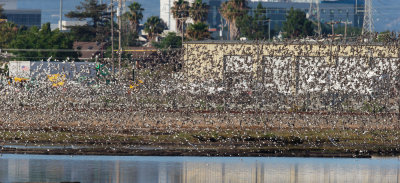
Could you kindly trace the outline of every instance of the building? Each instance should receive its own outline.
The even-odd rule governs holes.
[[[42,14],[41,10],[35,9],[23,10],[19,10],[17,4],[18,4],[18,0],[0,0],[0,5],[3,5],[3,9],[4,9],[3,13],[6,17],[8,22],[12,22],[20,26],[32,27],[33,26],[41,27],[41,22]]]
[[[64,31],[68,31],[71,29],[68,27],[73,26],[83,26],[87,24],[87,21],[67,21],[63,20],[62,23],[62,30]],[[59,25],[60,22],[57,23],[59,24],[51,24],[51,29],[54,30],[60,28]]]
[[[86,60],[84,61],[95,59],[97,55],[97,58],[102,58],[104,53],[106,52],[106,48],[105,47],[106,43],[94,42],[74,42],[73,47],[73,49],[77,51],[79,54],[79,60]]]
[[[12,22],[20,26],[32,27],[33,26],[41,27],[41,10],[7,10],[7,9],[3,12],[7,19],[8,22]]]
[[[350,22],[351,26],[359,27],[361,28],[363,24],[363,17],[364,15],[362,11],[364,7],[364,0],[323,0],[319,2],[320,18],[321,23],[325,24],[329,22],[341,23]],[[260,2],[267,10],[266,16],[271,19],[271,29],[279,30],[282,26],[283,22],[285,22],[287,13],[292,7],[295,9],[299,9],[309,14],[309,19],[317,22],[317,16],[315,0],[252,0],[248,1],[248,5],[251,9],[255,9]],[[209,0],[205,3],[209,4],[209,13],[207,22],[213,38],[219,38],[226,33],[227,30],[223,30],[223,27],[227,27],[226,22],[220,14],[219,9],[224,0]]]
[[[355,27],[362,27],[363,23],[363,18],[364,14],[359,10],[362,10],[364,5],[358,3],[357,4],[355,0],[351,1],[337,1],[323,1],[319,4],[320,16],[320,21],[323,25],[329,22],[349,22]],[[249,2],[248,6],[255,10],[259,2],[265,7],[267,8],[267,17],[271,19],[271,29],[280,29],[284,21],[285,23],[287,13],[292,7],[295,9],[299,9],[307,13],[311,12],[310,11],[310,7],[312,8],[311,14],[309,14],[309,19],[317,21],[317,14],[315,4],[313,6],[309,3],[303,2],[263,2],[261,1],[257,2]]]
[[[400,50],[393,45],[336,44],[328,43],[281,43],[239,42],[206,41],[204,42],[188,42],[184,43],[185,50],[183,71],[190,82],[200,82],[215,81],[223,84],[228,88],[235,88],[235,86],[244,85],[253,89],[262,88],[284,94],[296,93],[333,91],[342,92],[353,92],[365,94],[378,91],[383,88],[385,92],[390,90],[386,87],[397,87],[396,80],[400,74],[399,56]]]

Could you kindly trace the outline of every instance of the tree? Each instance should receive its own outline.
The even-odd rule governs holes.
[[[155,37],[156,36],[161,33],[165,30],[167,26],[166,25],[159,17],[155,16],[150,16],[152,17],[149,17],[144,25],[144,31],[148,33],[149,40],[153,40]]]
[[[77,52],[61,52],[56,50],[52,51],[44,50],[46,51],[41,51],[41,49],[73,49],[73,40],[69,34],[61,32],[57,29],[52,32],[50,28],[50,23],[45,23],[47,24],[43,24],[40,30],[35,26],[32,27],[27,30],[19,32],[14,40],[10,43],[9,47],[16,49],[40,49],[37,51],[22,51],[14,52],[17,56],[19,60],[33,60],[46,59],[50,57],[54,60],[55,59],[64,59],[67,57],[73,58],[77,58],[78,56]]]
[[[139,35],[139,26],[140,22],[143,18],[143,12],[144,10],[140,4],[136,2],[134,2],[128,6],[128,10],[127,12],[123,14],[122,19],[123,24],[122,25],[122,35],[125,39],[122,40],[122,44],[126,46],[136,46],[140,45],[140,43],[137,39]]]
[[[107,4],[98,4],[98,0],[86,0],[83,2],[81,2],[81,5],[76,7],[77,11],[72,11],[64,15],[69,18],[75,18],[81,20],[89,20],[88,25],[78,26],[70,26],[71,32],[75,37],[76,40],[85,41],[98,41],[103,42],[109,38],[109,27],[110,19],[109,14],[107,11]]]
[[[195,0],[190,8],[189,13],[190,18],[192,18],[195,23],[202,22],[206,21],[207,19],[208,14],[208,10],[209,6],[205,3],[202,2],[202,0]]]
[[[130,23],[130,27],[132,32],[136,32],[138,31],[138,27],[140,22],[143,18],[143,13],[144,9],[140,6],[142,5],[136,2],[134,2],[128,6],[128,12],[127,12],[123,15],[128,19]]]
[[[1,32],[0,41],[0,48],[7,48],[11,41],[15,38],[17,34],[19,29],[18,28],[14,23],[10,22],[3,22],[5,23],[0,23],[0,34]]]
[[[348,25],[347,28],[347,37],[356,37],[361,36],[362,30],[362,28],[351,26]],[[344,35],[345,33],[345,26],[341,25],[334,29],[335,33],[336,34],[340,34]],[[329,25],[329,32],[331,35],[331,29]]]
[[[294,10],[292,7],[286,17],[286,21],[283,24],[283,31],[285,32],[284,36],[286,37],[295,38],[304,37],[312,35],[313,31],[313,29],[312,22],[310,21],[306,18],[306,14],[302,11],[298,9]]]
[[[259,3],[257,7],[254,11],[254,16],[251,16],[247,14],[241,17],[237,17],[237,26],[239,30],[241,36],[245,37],[251,40],[263,40],[268,39],[268,23],[269,19],[266,16],[266,8],[263,7],[261,3]]]
[[[202,22],[197,22],[199,23],[191,24],[190,24],[187,30],[187,33],[188,37],[194,40],[203,40],[209,38],[210,38],[210,32],[208,30],[208,25]]]
[[[223,18],[228,22],[229,26],[230,39],[232,40],[236,39],[239,35],[239,31],[236,24],[237,20],[238,17],[242,17],[248,13],[247,9],[248,9],[247,5],[246,0],[230,0],[221,4],[220,12]]]
[[[189,18],[189,8],[190,10],[189,4],[187,1],[183,0],[177,0],[179,1],[175,1],[173,7],[171,7],[171,11],[173,15],[173,16],[176,20],[176,29],[179,30],[184,24],[186,20],[185,20],[188,16]]]
[[[175,32],[170,32],[166,37],[161,40],[161,42],[152,44],[157,48],[161,49],[176,48],[181,48],[182,46],[182,38],[181,36],[177,36]]]
[[[392,32],[391,32],[388,30],[381,32],[377,35],[377,40],[375,41],[387,43],[396,40],[396,36],[395,36],[396,34]]]

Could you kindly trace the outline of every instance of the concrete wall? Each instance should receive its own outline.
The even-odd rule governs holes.
[[[328,78],[331,82],[336,81],[332,77],[337,76],[336,83],[330,83],[333,87],[343,81],[339,77],[346,75],[350,76],[349,80],[346,84],[357,78],[361,82],[367,82],[373,77],[378,77],[388,73],[392,74],[391,80],[398,75],[399,61],[399,49],[395,46],[372,45],[316,44],[294,44],[272,43],[240,42],[223,43],[215,42],[189,42],[184,44],[185,51],[184,56],[184,70],[190,82],[203,82],[213,80],[226,80],[226,74],[227,59],[233,56],[240,57],[250,57],[251,61],[250,65],[252,69],[251,73],[253,81],[264,82],[269,79],[272,79],[277,87],[282,87],[281,85],[290,83],[291,92],[304,90],[308,90],[311,88],[304,85],[305,81],[310,82],[309,79],[321,81]],[[314,70],[319,72],[320,78],[316,78],[313,74]],[[343,90],[348,90],[350,87],[336,87]],[[303,78],[306,74],[307,78]]]

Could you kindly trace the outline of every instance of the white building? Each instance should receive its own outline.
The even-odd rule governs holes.
[[[176,19],[174,19],[172,12],[171,14],[171,9],[174,5],[174,2],[178,0],[160,0],[160,18],[166,23],[169,30],[174,32],[178,32],[176,29]],[[195,1],[193,0],[186,0],[188,1],[190,5]]]
[[[176,31],[176,21],[173,17],[172,13],[171,12],[171,7],[173,6],[173,2],[176,0],[160,0],[160,18],[166,23],[169,30],[177,32]]]
[[[64,21],[63,19],[62,24],[62,29],[63,31],[67,31],[69,30],[68,26],[82,26],[87,24],[87,21]],[[57,24],[51,24],[51,29],[53,30],[59,28],[59,23]]]

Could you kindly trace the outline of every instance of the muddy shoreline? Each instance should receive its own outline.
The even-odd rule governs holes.
[[[100,155],[123,156],[203,156],[226,157],[315,157],[338,158],[371,158],[372,154],[360,154],[356,152],[334,152],[326,153],[321,150],[317,150],[309,151],[311,150],[288,149],[282,151],[280,150],[256,150],[234,149],[162,149],[140,150],[135,150],[123,148],[100,148],[92,147],[94,148],[71,149],[53,149],[39,148],[37,149],[11,148],[6,147],[2,149],[2,154],[28,154],[51,155]],[[400,152],[392,152],[388,154],[374,154],[374,156],[398,156]]]
[[[226,129],[222,130],[214,129],[186,130],[181,131],[177,129],[168,131],[163,131],[147,129],[124,133],[98,132],[54,130],[49,131],[23,130],[6,130],[0,131],[0,154],[32,154],[55,155],[102,155],[125,156],[220,156],[267,157],[332,157],[355,158],[369,158],[373,156],[400,156],[399,130],[369,130],[362,131],[351,129],[271,129],[267,130],[251,129],[244,130],[234,129]]]

